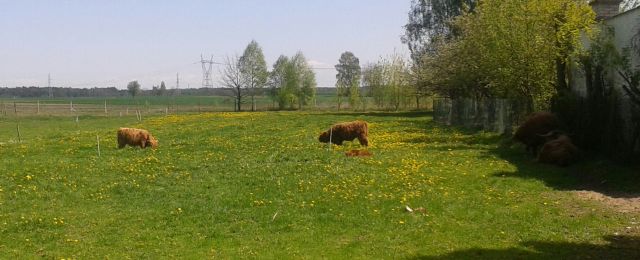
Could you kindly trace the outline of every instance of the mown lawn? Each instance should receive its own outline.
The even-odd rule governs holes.
[[[140,124],[134,117],[81,117],[77,123],[69,117],[19,118],[23,143],[16,143],[15,119],[0,117],[0,259],[45,257],[59,259],[114,258],[312,258],[418,258],[613,258],[640,258],[640,211],[622,211],[603,202],[581,198],[573,190],[595,191],[613,197],[629,197],[640,192],[640,180],[636,169],[589,157],[582,163],[566,168],[535,164],[518,146],[509,147],[495,134],[467,131],[440,126],[432,122],[430,113],[361,113],[262,112],[258,113],[214,113],[145,118]],[[330,149],[317,141],[317,135],[333,123],[363,118],[370,123],[371,158],[347,158],[344,151],[360,148],[357,142]],[[116,149],[115,132],[120,125],[147,128],[161,141],[158,150]],[[97,153],[97,135],[100,139],[101,157]]]

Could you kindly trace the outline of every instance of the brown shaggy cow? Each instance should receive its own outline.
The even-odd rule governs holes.
[[[519,126],[513,138],[526,146],[526,150],[531,152],[535,157],[538,150],[538,147],[546,142],[545,138],[543,135],[560,128],[561,124],[558,118],[554,114],[547,112],[536,112],[529,115],[526,121]]]
[[[355,121],[351,122],[347,122],[335,124],[328,130],[320,134],[319,138],[318,138],[320,142],[326,143],[330,142],[337,145],[341,145],[345,141],[351,141],[357,138],[362,146],[368,146],[368,126],[367,122],[363,121]]]
[[[157,148],[158,142],[148,131],[143,129],[129,128],[120,128],[117,132],[118,148],[123,148],[127,145],[134,146],[138,146],[142,148],[148,147]]]
[[[566,166],[574,160],[577,156],[579,151],[577,147],[573,145],[571,139],[567,135],[561,134],[558,135],[553,133],[550,133],[544,136],[548,137],[557,136],[556,138],[548,141],[543,145],[538,156],[537,161],[541,163],[545,163],[554,164],[561,166]]]

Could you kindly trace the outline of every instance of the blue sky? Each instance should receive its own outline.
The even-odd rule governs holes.
[[[342,52],[349,50],[359,57],[362,65],[396,52],[406,56],[408,52],[400,40],[411,0],[285,0],[151,1],[118,0],[72,1],[36,1],[26,0],[18,1],[0,0],[0,87],[27,86],[47,86],[47,74],[51,73],[52,85],[63,87],[115,87],[124,88],[129,81],[138,80],[146,90],[164,80],[169,88],[175,87],[176,73],[181,75],[180,87],[200,87],[203,80],[199,54],[214,55],[214,60],[222,61],[226,55],[240,54],[251,40],[255,39],[262,46],[269,68],[280,54],[290,56],[301,50],[314,67],[333,67]],[[316,70],[318,85],[323,87],[335,85],[335,70]],[[218,84],[220,67],[213,66],[214,83]]]

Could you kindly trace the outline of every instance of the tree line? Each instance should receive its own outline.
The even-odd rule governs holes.
[[[636,111],[640,111],[640,70],[631,63],[631,57],[640,58],[640,30],[620,53],[613,42],[614,31],[596,20],[596,16],[588,2],[583,0],[524,0],[518,1],[496,0],[412,0],[403,40],[411,51],[411,80],[419,92],[452,98],[469,98],[478,100],[500,98],[515,100],[524,106],[523,113],[542,110],[551,110],[561,117],[581,147],[605,150],[619,150],[615,139],[624,135],[611,129],[621,126],[620,113],[620,99],[624,94]],[[584,97],[571,89],[570,82],[576,73],[585,78]],[[633,150],[640,141],[640,123],[635,123],[630,144],[625,147]],[[640,7],[640,0],[626,0],[620,6],[622,11]],[[632,122],[640,122],[640,112],[632,112]],[[620,77],[623,81],[614,81],[614,76]],[[582,43],[589,40],[589,47]]]

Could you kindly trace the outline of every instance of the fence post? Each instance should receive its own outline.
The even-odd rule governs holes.
[[[104,108],[105,116],[108,116],[107,106],[107,102],[105,98],[104,103]]]
[[[38,99],[37,104],[37,114],[40,114],[40,103]]]
[[[73,112],[73,104],[71,99],[70,104],[70,111]]]
[[[17,132],[18,138],[18,142],[21,143],[21,135],[19,126],[19,122],[17,122],[16,125]]]

